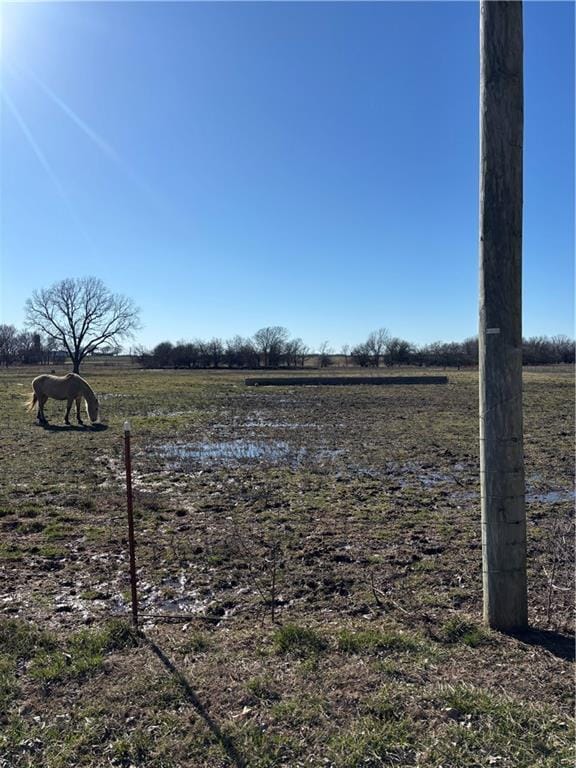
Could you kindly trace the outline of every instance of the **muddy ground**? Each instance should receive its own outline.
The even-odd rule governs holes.
[[[0,553],[2,637],[28,637],[19,649],[5,639],[4,657],[9,683],[4,699],[2,755],[6,765],[146,765],[155,766],[294,765],[551,766],[572,764],[571,738],[574,580],[573,375],[568,367],[525,371],[525,434],[531,634],[517,639],[482,628],[476,372],[450,372],[448,386],[246,388],[241,373],[85,369],[84,373],[99,395],[104,426],[99,429],[63,426],[61,404],[48,403],[49,428],[40,428],[21,406],[33,372],[17,370],[0,373],[0,409],[3,425]],[[122,423],[130,418],[142,637],[122,632],[123,643],[102,640],[89,664],[81,654],[105,632],[130,610],[125,512]]]

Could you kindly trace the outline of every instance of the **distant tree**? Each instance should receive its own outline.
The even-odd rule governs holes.
[[[366,349],[371,357],[373,367],[379,367],[380,363],[384,356],[385,351],[389,338],[389,334],[386,328],[381,328],[370,333],[365,343]]]
[[[231,368],[257,368],[259,363],[259,357],[252,340],[237,335],[225,342],[224,359],[226,365]]]
[[[348,367],[350,352],[351,349],[349,344],[344,344],[341,349],[341,354],[343,355],[344,359],[344,363],[345,367]]]
[[[169,341],[164,341],[154,347],[151,354],[153,360],[154,366],[159,368],[172,367],[174,364],[174,345]]]
[[[224,346],[220,338],[212,338],[205,346],[206,353],[208,357],[208,365],[215,368],[218,368],[224,357]]]
[[[14,362],[18,356],[18,332],[15,326],[6,324],[2,324],[0,327],[0,359],[3,365],[8,366]]]
[[[172,361],[175,368],[192,368],[197,361],[198,353],[196,344],[180,340],[175,345],[172,351]]]
[[[551,338],[551,342],[554,348],[555,357],[557,362],[562,363],[575,363],[575,341],[564,335],[558,335]]]
[[[468,337],[461,343],[464,363],[471,366],[478,365],[478,337]]]
[[[446,367],[459,367],[466,364],[467,358],[462,344],[455,342],[444,343],[442,342],[434,342],[425,346],[420,349],[420,355],[423,361],[427,365]]]
[[[387,364],[391,366],[396,364],[400,365],[404,365],[410,362],[413,349],[409,342],[400,338],[392,337],[387,340],[386,345],[386,352],[385,359]]]
[[[133,357],[139,365],[145,368],[150,368],[154,367],[154,365],[152,357],[151,352],[141,345],[137,345],[133,347],[132,352]]]
[[[42,362],[43,357],[43,353],[41,337],[39,333],[20,332],[16,338],[17,348],[17,357],[20,362],[26,364],[37,364]]]
[[[287,341],[284,346],[284,356],[286,364],[289,368],[304,367],[306,357],[309,351],[308,347],[306,346],[301,338],[295,338]]]
[[[139,311],[130,298],[111,293],[100,279],[93,277],[76,279],[66,279],[54,284],[49,288],[36,291],[26,303],[26,323],[27,327],[42,333],[58,342],[66,350],[72,361],[74,372],[79,373],[81,363],[85,357],[104,345],[115,344],[131,336],[140,327]]]
[[[354,363],[359,366],[363,367],[367,367],[373,364],[373,360],[369,349],[366,343],[362,343],[353,347],[350,354]]]
[[[264,327],[254,334],[254,341],[256,349],[261,357],[261,364],[265,367],[275,367],[280,364],[280,359],[289,336],[289,331],[285,328],[280,326]]]
[[[42,340],[43,356],[42,362],[46,364],[50,364],[54,362],[55,356],[58,349],[58,344],[56,340],[46,335]]]
[[[333,362],[331,355],[333,351],[329,346],[329,341],[324,341],[320,346],[318,357],[318,363],[321,368],[325,368],[331,366]]]

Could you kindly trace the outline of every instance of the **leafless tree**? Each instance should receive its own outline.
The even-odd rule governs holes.
[[[224,356],[224,346],[221,339],[215,337],[206,343],[206,351],[209,358],[209,364],[211,367],[218,368]]]
[[[304,367],[306,355],[308,354],[308,347],[306,346],[301,338],[295,338],[286,342],[284,346],[284,353],[286,361],[286,364],[289,368]]]
[[[239,335],[237,335],[225,342],[224,360],[226,365],[231,368],[258,368],[258,354],[252,341],[248,338],[244,338]]]
[[[341,349],[341,353],[344,358],[344,363],[345,367],[348,367],[351,348],[349,344],[344,344]]]
[[[331,366],[333,361],[331,356],[333,351],[330,347],[328,340],[321,343],[318,356],[318,363],[321,368],[325,368]]]
[[[363,367],[369,367],[373,363],[372,359],[371,354],[366,343],[361,343],[352,348],[350,354],[355,365]]]
[[[272,326],[260,329],[254,335],[254,340],[256,348],[260,355],[264,367],[277,366],[285,345],[288,339],[289,333],[286,328],[279,326]]]
[[[387,328],[381,328],[370,333],[366,341],[366,349],[371,356],[374,367],[379,367],[381,359],[383,358],[387,343],[389,338],[389,334]]]
[[[104,345],[115,344],[124,339],[132,336],[134,331],[140,327],[139,310],[128,297],[111,293],[100,279],[93,277],[75,279],[69,278],[56,283],[48,288],[35,291],[32,296],[26,303],[26,326],[43,333],[63,346],[72,360],[74,372],[78,373],[82,362],[85,357]]]
[[[407,364],[410,360],[413,349],[409,342],[405,340],[396,337],[388,338],[386,345],[386,360],[387,364],[392,366],[395,364]]]
[[[11,364],[16,359],[18,351],[18,332],[14,325],[1,324],[0,327],[0,358],[3,364],[7,366]]]

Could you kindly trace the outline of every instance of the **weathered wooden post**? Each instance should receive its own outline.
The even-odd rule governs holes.
[[[527,626],[526,530],[522,411],[522,338],[521,315],[522,205],[523,119],[523,43],[522,2],[481,0],[480,49],[481,63],[480,96],[481,131],[480,154],[480,307],[479,330],[480,397],[480,450],[483,568],[484,619],[491,627],[502,630],[520,629]]]
[[[127,513],[128,521],[128,537],[129,549],[131,596],[132,620],[135,627],[138,627],[138,609],[137,580],[135,554],[134,521],[133,516],[132,477],[131,460],[131,448],[130,441],[131,427],[129,421],[124,421],[124,452],[126,479]]]

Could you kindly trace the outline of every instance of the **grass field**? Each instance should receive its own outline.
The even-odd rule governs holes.
[[[477,372],[448,371],[448,386],[245,388],[242,373],[157,371],[86,366],[83,372],[100,397],[103,430],[63,426],[63,404],[47,403],[50,427],[43,430],[23,408],[36,369],[0,371],[1,460],[0,539],[0,766],[61,768],[79,766],[217,767],[330,766],[337,768],[412,766],[439,768],[573,766],[574,513],[573,474],[573,370],[563,367],[525,370],[525,427],[531,632],[520,639],[488,631],[481,624],[481,558],[478,471]],[[122,445],[122,424],[131,419],[140,607],[144,614],[192,615],[180,621],[142,620],[143,634],[131,630]]]

